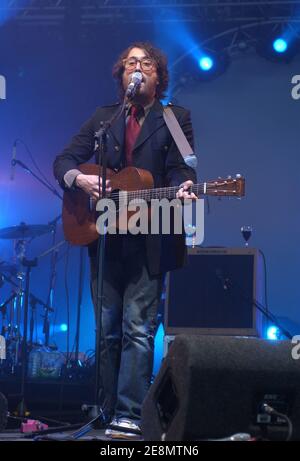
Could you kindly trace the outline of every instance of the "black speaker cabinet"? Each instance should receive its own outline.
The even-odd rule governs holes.
[[[291,341],[268,341],[257,338],[199,335],[178,335],[173,342],[157,376],[146,397],[142,409],[142,432],[145,440],[167,440],[172,441],[183,440],[188,441],[224,438],[239,433],[244,433],[270,440],[285,440],[288,435],[288,426],[283,417],[276,414],[270,415],[263,412],[263,403],[273,406],[275,411],[288,416],[293,426],[292,440],[300,440],[300,360],[293,359]]]
[[[264,268],[261,254],[258,249],[236,248],[206,248],[196,247],[188,249],[188,265],[181,269],[169,273],[167,277],[164,323],[166,335],[187,334],[209,334],[232,335],[262,336],[263,324],[262,316],[255,306],[253,300],[264,303]]]

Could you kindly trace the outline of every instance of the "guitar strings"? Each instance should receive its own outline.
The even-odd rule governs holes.
[[[151,199],[156,199],[168,197],[169,198],[176,198],[176,194],[178,190],[178,186],[174,186],[170,187],[158,188],[152,189],[148,189],[132,191],[123,191],[113,192],[106,197],[114,199],[121,198],[127,196],[129,201],[136,199],[145,199],[146,201]],[[217,186],[213,184],[206,184],[206,192],[211,191],[228,192],[228,189],[220,189],[220,184]],[[200,194],[204,192],[204,184],[193,184],[190,189],[197,194]],[[237,194],[236,190],[232,190],[232,195]],[[225,186],[227,184],[221,184]]]

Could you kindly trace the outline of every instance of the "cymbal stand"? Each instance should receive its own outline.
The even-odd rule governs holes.
[[[53,305],[54,292],[56,277],[56,269],[57,259],[59,247],[65,244],[67,242],[64,240],[59,242],[55,244],[56,236],[56,227],[57,221],[62,217],[60,215],[51,222],[49,224],[54,226],[53,231],[53,246],[48,249],[39,255],[37,257],[38,261],[41,258],[51,254],[51,268],[49,288],[47,302],[43,305],[45,309],[44,319],[43,324],[43,333],[45,336],[45,346],[49,346],[50,329],[49,312],[54,312]]]
[[[8,347],[9,329],[9,325],[7,325],[7,306],[12,304],[17,295],[16,291],[15,293],[10,294],[12,295],[0,305],[0,312],[2,316],[1,337],[2,335],[5,339],[6,345],[6,350],[9,351]],[[6,357],[5,361],[4,366],[1,366],[1,371],[6,374],[6,373],[9,374],[14,372],[14,365],[15,365],[12,357],[11,354],[7,354]],[[3,361],[1,360],[0,359],[0,364],[3,365]]]
[[[22,319],[22,315],[24,307],[25,279],[26,275],[24,271],[19,271],[17,275],[18,286],[17,291],[17,295],[14,301],[11,306],[11,319],[10,321],[11,325],[12,337],[15,342],[15,354],[14,363],[16,367],[19,362],[20,354],[19,354],[22,342],[22,334],[21,329]]]
[[[8,332],[9,334],[9,326],[5,326],[7,319],[7,307],[18,295],[16,292],[14,293],[12,293],[12,295],[0,305],[0,311],[2,316],[2,320],[1,335],[5,337],[7,340],[6,336]]]
[[[15,297],[14,301],[11,305],[10,319],[10,323],[11,339],[15,342],[14,347],[14,353],[15,355],[13,360],[12,373],[14,373],[16,367],[18,366],[19,362],[20,355],[19,355],[22,342],[21,329],[22,315],[22,311],[24,307],[24,289],[25,279],[26,275],[22,263],[22,261],[26,256],[27,247],[29,242],[24,239],[15,239],[13,243],[14,249],[14,259],[16,264],[18,268],[16,276],[17,280],[17,288],[16,292],[17,296]]]
[[[52,221],[48,223],[52,228],[52,247],[50,267],[50,278],[48,296],[46,302],[47,306],[53,307],[53,303],[54,293],[56,278],[56,269],[58,253],[58,248],[56,245],[57,223],[61,218],[61,214]],[[50,310],[46,309],[44,319],[43,328],[43,332],[45,336],[45,346],[49,346],[50,327],[49,316],[49,311]]]
[[[36,311],[37,299],[32,296],[30,298],[31,313],[30,320],[29,333],[30,331],[29,339],[29,343],[30,349],[32,348],[33,344],[34,324],[34,319]]]
[[[5,338],[6,344],[6,349],[7,353],[4,367],[2,367],[2,371],[6,374],[14,374],[17,364],[18,360],[19,342],[19,338],[14,338],[14,332],[12,328],[13,322],[11,314],[12,310],[12,306],[17,302],[20,296],[18,292],[14,291],[0,306],[0,312],[2,316],[2,320],[1,335]],[[10,310],[10,316],[8,321],[7,315],[8,307]],[[6,278],[4,274],[2,274],[3,281]]]
[[[25,385],[27,373],[28,354],[27,353],[27,339],[28,319],[29,297],[30,293],[29,289],[30,285],[31,268],[37,266],[37,258],[32,260],[28,260],[24,257],[22,261],[23,266],[26,268],[25,291],[24,296],[24,316],[23,335],[21,347],[21,358],[22,356],[21,365],[21,400],[18,407],[19,416],[24,417],[26,416],[25,397]]]

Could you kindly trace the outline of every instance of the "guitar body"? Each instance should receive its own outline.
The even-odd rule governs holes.
[[[98,214],[96,210],[96,200],[92,200],[84,191],[77,189],[75,190],[68,190],[64,192],[62,217],[64,234],[67,241],[75,245],[88,245],[98,239],[99,235],[96,228],[96,222]],[[153,188],[153,178],[150,172],[145,170],[132,167],[128,167],[117,173],[107,168],[107,177],[110,181],[112,191],[135,191]],[[98,175],[102,173],[102,168],[94,164],[81,164],[78,168],[83,174],[92,175]],[[128,212],[128,218],[136,212]],[[120,218],[119,222],[124,222]]]

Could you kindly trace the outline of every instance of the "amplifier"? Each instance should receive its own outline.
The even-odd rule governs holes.
[[[204,334],[253,336],[262,337],[263,333],[263,316],[255,305],[255,301],[264,305],[264,268],[262,255],[258,249],[250,248],[217,248],[189,247],[188,252],[188,265],[183,268],[167,274],[166,283],[166,297],[165,302],[164,325],[166,335],[187,334]]]

